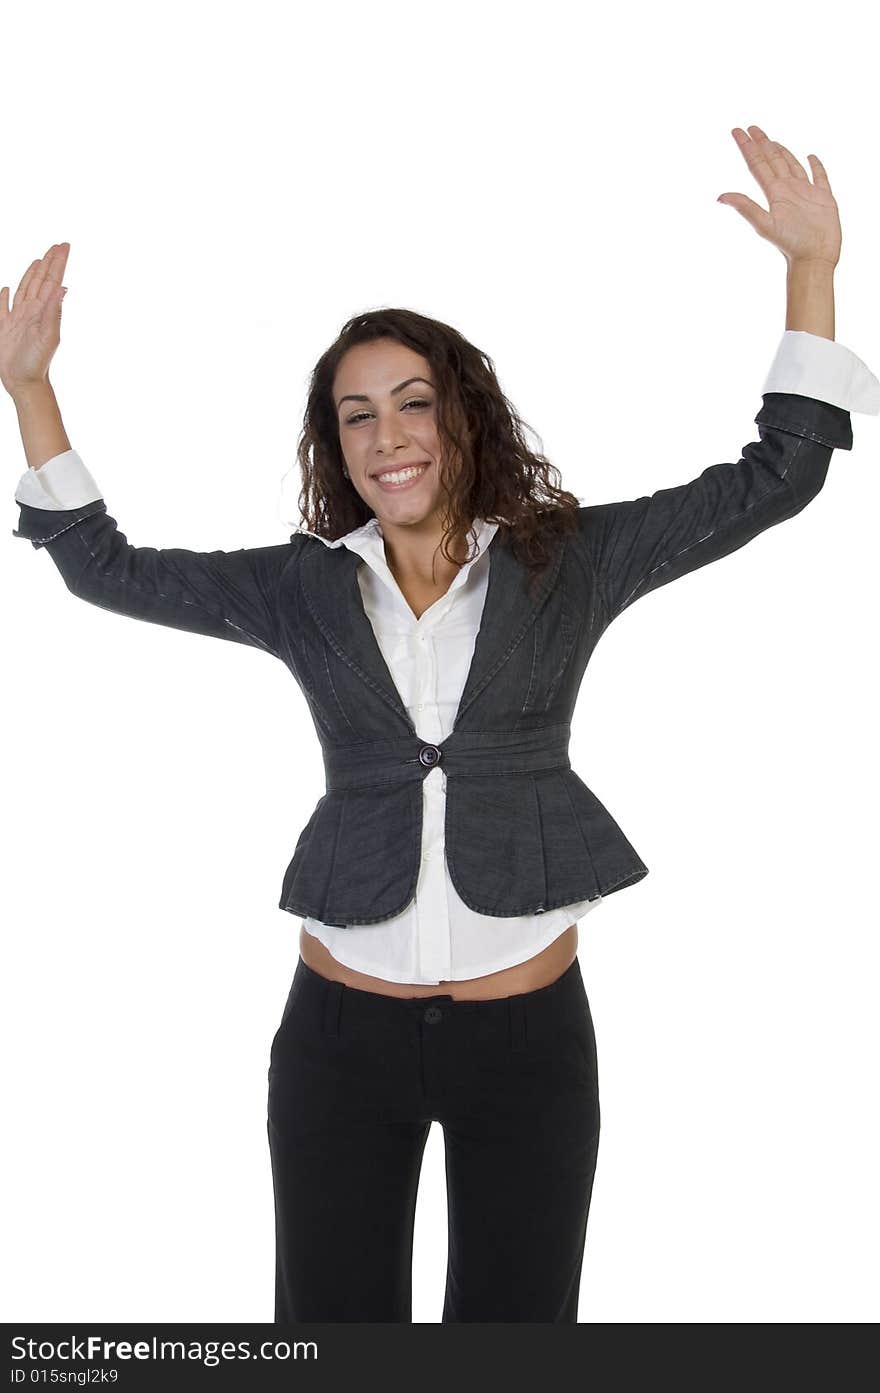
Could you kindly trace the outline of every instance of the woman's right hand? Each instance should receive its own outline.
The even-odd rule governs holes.
[[[53,244],[43,258],[33,261],[20,282],[11,310],[9,306],[9,287],[0,288],[0,380],[12,397],[32,384],[47,382],[50,362],[60,342],[61,305],[66,288],[61,285],[71,244]]]

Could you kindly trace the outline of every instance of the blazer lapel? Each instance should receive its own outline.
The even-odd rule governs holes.
[[[339,657],[402,718],[411,732],[416,730],[393,680],[364,609],[356,574],[357,568],[362,559],[358,553],[346,547],[330,548],[320,545],[307,547],[300,566],[301,585],[309,609],[328,642]]]
[[[515,558],[509,541],[498,531],[489,543],[489,573],[486,599],[470,667],[453,723],[453,730],[457,727],[464,712],[511,654],[534,622],[544,601],[556,582],[564,548],[564,540],[561,536],[551,537],[552,555],[539,582],[529,594],[527,586],[529,575],[527,569]]]
[[[320,545],[307,548],[299,568],[303,594],[312,616],[337,656],[391,707],[415,735],[415,728],[385,661],[364,608],[356,573],[361,556],[344,546],[335,549]],[[555,549],[545,573],[531,595],[527,593],[528,572],[514,557],[511,549],[498,530],[488,545],[489,571],[486,599],[469,671],[453,726],[525,635],[557,578],[563,551],[562,538],[555,538]]]

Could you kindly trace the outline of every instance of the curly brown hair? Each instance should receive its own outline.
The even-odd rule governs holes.
[[[353,315],[318,361],[310,379],[304,423],[296,453],[302,477],[299,506],[306,528],[331,542],[375,516],[343,472],[344,461],[332,388],[339,362],[350,347],[379,339],[394,339],[428,359],[438,388],[438,434],[443,446],[440,482],[445,495],[442,552],[449,562],[458,564],[450,549],[457,551],[459,539],[464,540],[475,516],[496,522],[510,539],[515,555],[527,568],[534,584],[550,559],[547,534],[572,533],[577,529],[578,498],[559,487],[560,473],[543,454],[530,451],[524,433],[529,429],[500,389],[492,360],[451,326],[408,309],[388,307]]]

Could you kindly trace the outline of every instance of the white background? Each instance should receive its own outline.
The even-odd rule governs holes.
[[[295,6],[255,2],[244,6],[16,6],[4,18],[2,283],[12,287],[52,242],[71,241],[60,348],[50,371],[68,432],[131,543],[202,550],[282,543],[299,522],[290,477],[310,369],[350,314],[382,305],[404,305],[452,324],[492,357],[503,388],[582,503],[628,498],[688,480],[756,439],[762,385],[785,324],[785,259],[717,195],[739,191],[766,205],[730,131],[756,122],[798,156],[820,155],[842,212],[843,252],[837,275],[837,339],[880,372],[875,52],[857,42],[858,8],[744,4],[707,26],[702,6],[578,10],[565,3]],[[580,1322],[857,1322],[877,1319],[877,791],[876,569],[879,419],[853,413],[854,450],[834,453],[825,488],[801,515],[632,607],[604,636],[586,673],[572,736],[572,764],[618,820],[652,872],[583,921],[579,954],[599,1042],[602,1130],[580,1297]],[[320,750],[304,699],[286,667],[257,651],[127,619],[74,600],[49,559],[18,538],[14,488],[26,465],[11,399],[1,398],[0,429],[8,499],[3,565],[6,721],[2,971],[4,1320],[272,1321],[273,1203],[265,1124],[267,1055],[297,959],[298,919],[277,909],[283,871],[324,783]],[[442,1130],[433,1126],[424,1158],[414,1241],[413,1320],[439,1322],[445,1281],[446,1211]]]

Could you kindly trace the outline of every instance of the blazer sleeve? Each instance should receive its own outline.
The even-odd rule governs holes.
[[[19,526],[12,535],[30,540],[35,548],[46,548],[72,594],[102,608],[140,620],[258,647],[280,658],[278,595],[281,574],[300,538],[283,544],[243,550],[199,552],[177,548],[136,547],[130,544],[107,509],[102,497],[79,506],[65,509],[37,507],[21,502]]]
[[[849,411],[827,402],[795,393],[767,392],[756,419],[760,439],[746,444],[737,462],[712,464],[693,480],[632,500],[580,508],[580,533],[605,604],[607,624],[637,599],[665,584],[737,550],[765,530],[799,513],[823,487],[833,449],[851,450],[853,441]]]

